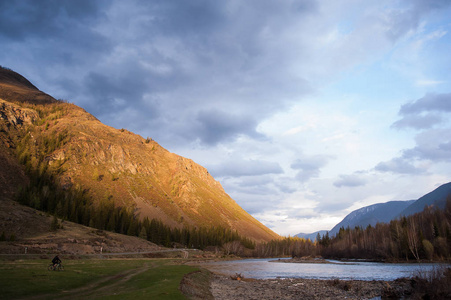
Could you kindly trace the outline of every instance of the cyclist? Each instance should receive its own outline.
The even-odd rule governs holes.
[[[58,256],[59,255],[57,255],[53,258],[52,263],[54,267],[55,268],[58,264],[62,264],[60,263],[62,262]]]

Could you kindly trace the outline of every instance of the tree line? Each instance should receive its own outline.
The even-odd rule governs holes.
[[[427,260],[445,261],[451,259],[451,195],[449,195],[444,210],[436,207],[425,207],[424,211],[410,216],[404,216],[389,223],[379,223],[374,226],[347,228],[342,227],[334,237],[330,237],[328,233],[323,236],[318,235],[315,242],[295,237],[289,237],[257,245],[252,255],[259,257],[277,257],[290,256],[294,257],[321,256],[325,258],[346,259],[360,259],[390,261]]]
[[[97,203],[93,203],[89,196],[80,189],[72,188],[65,190],[55,185],[45,173],[38,176],[31,176],[30,184],[20,190],[17,196],[17,201],[22,204],[27,205],[66,220],[94,228],[143,238],[160,245],[171,247],[177,244],[184,247],[203,249],[208,246],[219,246],[234,241],[238,241],[247,248],[255,247],[254,241],[241,236],[234,230],[220,227],[185,228],[180,229],[167,226],[160,220],[147,218],[141,219],[136,215],[133,207],[118,207],[111,201],[104,199]]]
[[[115,206],[113,201],[107,198],[94,202],[88,194],[80,188],[72,187],[64,189],[59,186],[55,182],[54,174],[41,167],[36,170],[31,168],[28,173],[31,182],[25,187],[21,188],[17,194],[17,202],[48,213],[63,219],[90,227],[143,238],[157,244],[169,247],[177,244],[191,248],[203,249],[208,246],[219,246],[232,241],[238,241],[247,248],[254,248],[255,244],[252,240],[241,236],[235,230],[219,227],[184,228],[180,229],[167,226],[160,220],[147,218],[141,219],[135,213],[135,207],[121,207]]]
[[[327,235],[321,237],[318,241],[318,245],[319,251],[323,257],[389,260],[447,260],[451,259],[451,194],[447,199],[445,209],[440,209],[432,206],[426,207],[422,212],[406,217],[404,216],[389,223],[379,223],[374,226],[369,226],[366,228],[357,227],[353,229],[347,228],[341,228],[335,237],[331,238]]]
[[[317,255],[317,248],[316,243],[312,242],[310,239],[306,239],[297,237],[286,237],[282,239],[274,240],[256,245],[255,249],[253,252],[253,256],[258,257],[285,257],[290,256],[294,258],[298,257],[313,256],[313,257]]]

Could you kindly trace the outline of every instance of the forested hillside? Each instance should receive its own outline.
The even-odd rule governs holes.
[[[318,245],[320,253],[325,257],[395,260],[418,260],[422,259],[447,260],[451,259],[451,195],[449,195],[444,209],[440,209],[436,207],[426,207],[424,211],[410,216],[391,221],[389,224],[379,223],[375,226],[369,226],[366,228],[341,228],[336,236],[331,239],[328,234],[320,240]]]
[[[169,152],[150,138],[145,139],[124,129],[115,129],[105,125],[81,108],[64,101],[56,100],[39,90],[22,76],[8,69],[0,67],[0,133],[1,161],[0,177],[5,179],[1,197],[17,199],[21,203],[65,219],[89,226],[142,237],[164,245],[176,243],[193,247],[204,247],[208,245],[220,245],[235,240],[252,248],[254,241],[268,241],[279,236],[251,216],[226,194],[221,185],[202,167],[190,160]]]
[[[363,259],[385,261],[397,261],[424,260],[447,261],[451,260],[451,194],[449,194],[444,209],[433,206],[426,207],[424,211],[410,216],[394,220],[388,223],[378,223],[374,226],[346,228],[341,227],[336,236],[330,237],[328,233],[322,236],[318,234],[315,243],[300,237],[289,237],[260,244],[256,248],[255,255],[262,257],[278,257],[282,256],[303,257],[310,257],[321,256],[325,258],[344,259]]]
[[[359,227],[366,227],[369,225],[374,226],[378,223],[389,223],[391,220],[396,218],[404,209],[416,201],[414,199],[409,201],[393,201],[382,203],[375,204],[358,209],[354,211],[349,214],[339,223],[332,228],[329,232],[329,236],[335,236],[339,231],[341,227],[345,228],[350,227],[350,228]]]

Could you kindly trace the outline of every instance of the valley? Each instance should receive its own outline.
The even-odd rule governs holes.
[[[125,129],[116,129],[105,125],[83,109],[66,101],[57,100],[39,90],[23,76],[5,68],[0,68],[0,176],[2,187],[0,197],[0,253],[5,265],[0,270],[1,279],[11,284],[1,292],[12,299],[21,298],[43,299],[50,297],[74,298],[81,297],[93,298],[119,295],[123,298],[154,297],[158,298],[223,299],[236,298],[238,294],[229,294],[228,290],[242,291],[240,295],[255,295],[276,297],[281,293],[286,297],[297,297],[304,292],[296,286],[307,284],[316,286],[303,296],[314,297],[321,295],[320,287],[325,283],[311,279],[292,281],[276,281],[279,285],[294,292],[290,296],[279,291],[267,294],[272,287],[270,282],[249,278],[240,282],[206,271],[198,262],[238,258],[289,257],[301,261],[322,258],[375,260],[381,262],[445,262],[450,261],[451,183],[445,184],[417,200],[389,202],[362,208],[351,213],[331,230],[315,236],[281,237],[258,221],[238,205],[205,168],[188,159],[167,151],[151,138],[144,138]],[[368,297],[385,293],[414,293],[405,281],[396,283],[379,281],[374,286],[356,281],[348,284],[358,287],[349,293],[343,288],[346,284],[329,282],[328,295],[360,298],[363,290]],[[59,278],[42,267],[55,254],[62,255],[68,267]],[[18,294],[14,289],[22,277],[29,280],[40,277],[42,286],[32,284]],[[91,266],[100,266],[100,270],[92,270]],[[53,280],[62,287],[55,288]]]

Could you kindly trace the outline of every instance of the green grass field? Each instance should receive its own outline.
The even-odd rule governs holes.
[[[184,265],[176,265],[173,261],[164,259],[106,259],[102,260],[86,259],[84,260],[63,260],[64,271],[48,271],[46,267],[50,264],[48,260],[27,260],[1,261],[0,272],[0,299],[9,299],[31,298],[36,299],[81,299],[187,299],[179,290],[180,282],[185,274],[199,270],[198,268]]]

